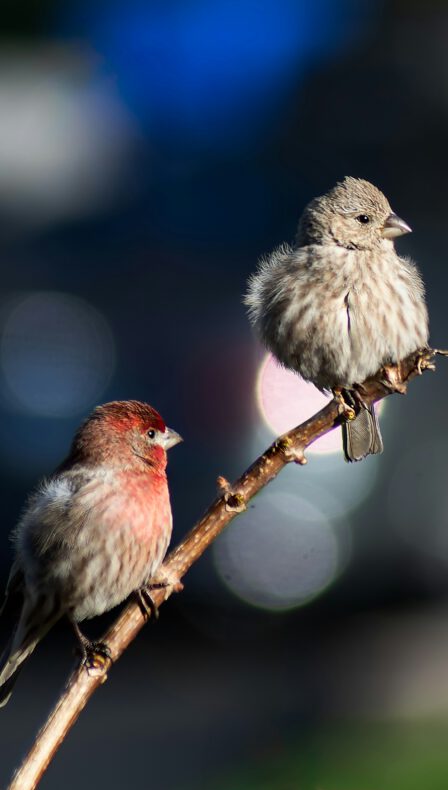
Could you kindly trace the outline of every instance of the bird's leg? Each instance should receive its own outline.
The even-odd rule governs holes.
[[[350,421],[354,420],[356,416],[356,412],[354,407],[355,403],[351,391],[346,388],[340,387],[334,387],[332,390],[334,398],[338,405],[338,412],[345,420]]]
[[[362,409],[369,410],[370,406],[366,401],[363,396],[366,394],[366,390],[363,384],[357,384],[355,383],[350,391],[351,396],[355,404],[359,405]]]
[[[81,631],[77,622],[70,621],[79,643],[79,651],[81,654],[82,664],[86,669],[89,674],[101,674],[106,672],[112,660],[110,650],[106,643],[93,641],[89,640]]]
[[[177,574],[170,571],[166,571],[162,564],[157,575],[150,580],[145,586],[136,591],[137,600],[143,611],[148,617],[152,616],[155,620],[159,617],[158,608],[151,595],[151,591],[163,589],[172,588],[174,592],[179,592],[183,589],[183,585]]]
[[[147,616],[148,618],[152,616],[154,620],[157,620],[159,616],[158,608],[150,594],[151,589],[160,589],[169,585],[167,584],[161,583],[154,586],[150,584],[137,590],[136,593],[137,600],[142,610],[143,614]]]
[[[143,613],[156,619],[158,618],[158,608],[151,595],[151,591],[156,590],[172,588],[174,592],[179,592],[183,590],[183,585],[179,577],[176,572],[167,569],[162,565],[155,576],[151,578],[145,586],[136,591],[137,599],[143,611]]]

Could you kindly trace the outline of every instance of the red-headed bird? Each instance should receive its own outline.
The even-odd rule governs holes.
[[[85,655],[90,643],[80,632],[77,624],[109,610],[154,580],[166,554],[172,531],[172,515],[166,474],[167,450],[182,440],[178,434],[167,427],[158,412],[147,404],[134,401],[116,401],[97,407],[76,433],[68,457],[49,478],[44,480],[32,495],[13,534],[16,557],[9,577],[3,609],[21,606],[20,616],[9,646],[2,658],[0,670],[0,706],[6,704],[23,663],[55,622],[66,615],[74,626]]]

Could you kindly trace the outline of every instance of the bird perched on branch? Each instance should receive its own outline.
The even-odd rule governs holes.
[[[55,622],[66,614],[74,626],[85,660],[92,653],[108,647],[89,642],[81,633],[77,624],[109,610],[154,581],[168,548],[172,530],[172,517],[166,473],[167,450],[181,441],[181,436],[166,426],[160,415],[149,405],[135,401],[113,402],[97,407],[76,433],[69,455],[52,476],[42,482],[27,504],[13,535],[16,555],[9,579],[3,608],[20,610],[18,623],[0,664],[0,705],[6,704],[23,663]]]
[[[422,280],[416,267],[409,259],[398,256],[394,247],[394,238],[411,231],[410,227],[394,213],[382,192],[365,180],[347,177],[326,194],[311,201],[306,207],[300,220],[294,246],[282,245],[260,262],[258,270],[249,280],[245,302],[249,309],[249,317],[263,343],[285,367],[292,369],[322,390],[358,390],[357,386],[384,366],[398,362],[417,349],[428,346],[428,320]],[[347,461],[357,461],[369,454],[382,452],[383,444],[375,412],[373,406],[361,409],[356,419],[342,425],[344,450]]]

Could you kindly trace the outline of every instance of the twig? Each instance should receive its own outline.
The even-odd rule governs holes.
[[[338,401],[334,398],[322,410],[302,424],[281,436],[231,485],[222,477],[218,478],[218,497],[211,505],[203,517],[166,559],[163,570],[168,580],[180,580],[192,565],[223,530],[247,505],[250,499],[279,473],[286,464],[293,461],[300,464],[306,463],[304,452],[309,445],[340,424],[344,418]],[[148,618],[137,603],[129,603],[102,639],[110,647],[111,663],[89,674],[82,665],[73,672],[57,704],[37,736],[34,745],[13,778],[8,790],[31,790],[36,787],[57,750],[97,687],[107,680],[107,670],[121,655],[143,626]],[[362,401],[368,405],[389,395],[393,390],[403,392],[408,382],[426,369],[434,369],[435,354],[448,355],[447,351],[427,350],[413,354],[398,365],[388,368],[386,378],[383,371],[365,382],[362,388]],[[171,595],[176,585],[152,591],[151,595],[157,607]]]

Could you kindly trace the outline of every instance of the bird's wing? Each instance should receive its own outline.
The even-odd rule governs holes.
[[[0,609],[0,616],[12,617],[17,616],[23,604],[24,582],[24,576],[23,571],[17,559],[13,564],[10,573],[5,591],[4,599]]]

